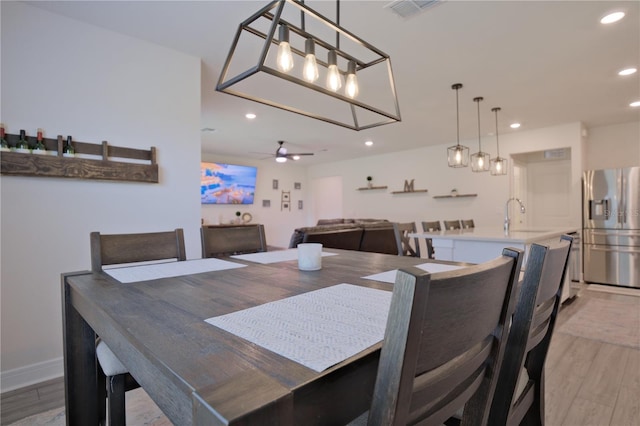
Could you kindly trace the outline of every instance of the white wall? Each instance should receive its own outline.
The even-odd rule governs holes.
[[[106,233],[151,231],[184,227],[188,258],[200,257],[199,231],[200,215],[199,190],[200,133],[200,59],[55,15],[19,2],[2,2],[2,69],[1,119],[10,134],[25,128],[32,136],[38,127],[44,128],[45,136],[72,135],[75,140],[96,143],[106,140],[113,145],[146,149],[155,145],[160,171],[160,184],[154,184],[49,178],[5,176],[1,178],[1,354],[2,391],[62,375],[62,333],[60,273],[90,268],[89,233],[96,230]]]
[[[640,166],[640,121],[592,128],[588,130],[588,141],[586,145],[586,163],[584,169],[587,170],[623,167]]]
[[[253,205],[201,205],[201,215],[205,224],[228,223],[235,218],[236,210],[242,213],[249,212],[252,217],[251,223],[260,223],[264,225],[267,242],[268,246],[288,247],[290,238],[294,229],[312,224],[306,221],[311,214],[310,207],[310,188],[307,178],[306,168],[300,165],[304,160],[299,163],[288,161],[284,163],[277,163],[273,159],[259,160],[246,158],[228,157],[203,153],[201,161],[216,162],[254,166],[258,167],[257,174],[257,186]],[[290,191],[291,209],[286,211],[281,208],[282,191]],[[270,207],[263,207],[263,200],[270,200]],[[278,189],[273,189],[273,179],[278,180]],[[303,200],[303,210],[298,209],[298,200]],[[296,182],[301,183],[301,189],[297,190],[293,187]]]
[[[506,176],[492,176],[488,173],[474,173],[468,168],[455,169],[447,166],[447,144],[328,164],[309,167],[309,179],[330,176],[343,176],[343,217],[371,217],[384,218],[395,221],[415,221],[420,229],[419,222],[425,220],[474,219],[476,226],[502,226],[505,203],[509,196],[512,171]],[[500,137],[501,155],[509,158],[510,154],[523,153],[569,146],[575,154],[572,158],[571,185],[573,192],[571,196],[571,223],[575,226],[580,226],[580,191],[582,144],[580,122],[549,128],[511,133]],[[391,194],[392,191],[402,191],[405,180],[414,179],[414,189],[428,189],[428,193]],[[454,187],[461,194],[477,194],[477,197],[448,199],[436,199],[432,196],[449,194]],[[367,175],[372,175],[375,186],[388,186],[387,190],[358,191],[357,188],[366,186]],[[482,146],[495,156],[495,139],[485,138]],[[477,148],[477,141],[462,141],[473,153]]]

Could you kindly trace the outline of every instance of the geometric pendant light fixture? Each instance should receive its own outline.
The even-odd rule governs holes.
[[[495,176],[506,175],[507,173],[507,159],[500,157],[499,148],[498,122],[498,112],[502,109],[499,107],[494,107],[491,111],[495,113],[495,122],[496,130],[495,134],[496,136],[497,152],[497,156],[491,160],[491,164],[490,171],[491,175]]]
[[[270,2],[239,25],[216,86],[217,91],[354,130],[361,130],[401,121],[396,89],[389,55],[340,26],[340,1],[336,0],[336,21],[332,21],[299,0],[277,0]]]
[[[459,112],[459,107],[458,90],[464,86],[460,83],[452,84],[452,89],[456,90],[456,117],[457,139],[457,144],[448,148],[447,150],[448,162],[449,167],[459,168],[468,166],[469,154],[469,148],[465,146],[460,145]]]
[[[471,155],[471,167],[473,172],[485,172],[490,170],[490,155],[487,153],[482,151],[481,142],[480,112],[480,102],[484,99],[481,97],[477,97],[472,100],[477,103],[478,117],[478,133],[479,151]]]

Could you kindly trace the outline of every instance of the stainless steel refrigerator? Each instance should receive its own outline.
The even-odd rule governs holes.
[[[585,171],[583,178],[583,254],[584,281],[588,282],[640,288],[640,166],[629,168]]]

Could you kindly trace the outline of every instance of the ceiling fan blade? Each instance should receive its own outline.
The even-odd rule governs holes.
[[[289,153],[291,154],[287,154],[287,156],[305,156],[314,155],[314,153]]]

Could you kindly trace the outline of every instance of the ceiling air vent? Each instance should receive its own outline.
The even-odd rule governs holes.
[[[395,13],[401,17],[408,18],[444,2],[446,0],[395,0],[384,7],[390,9]]]

